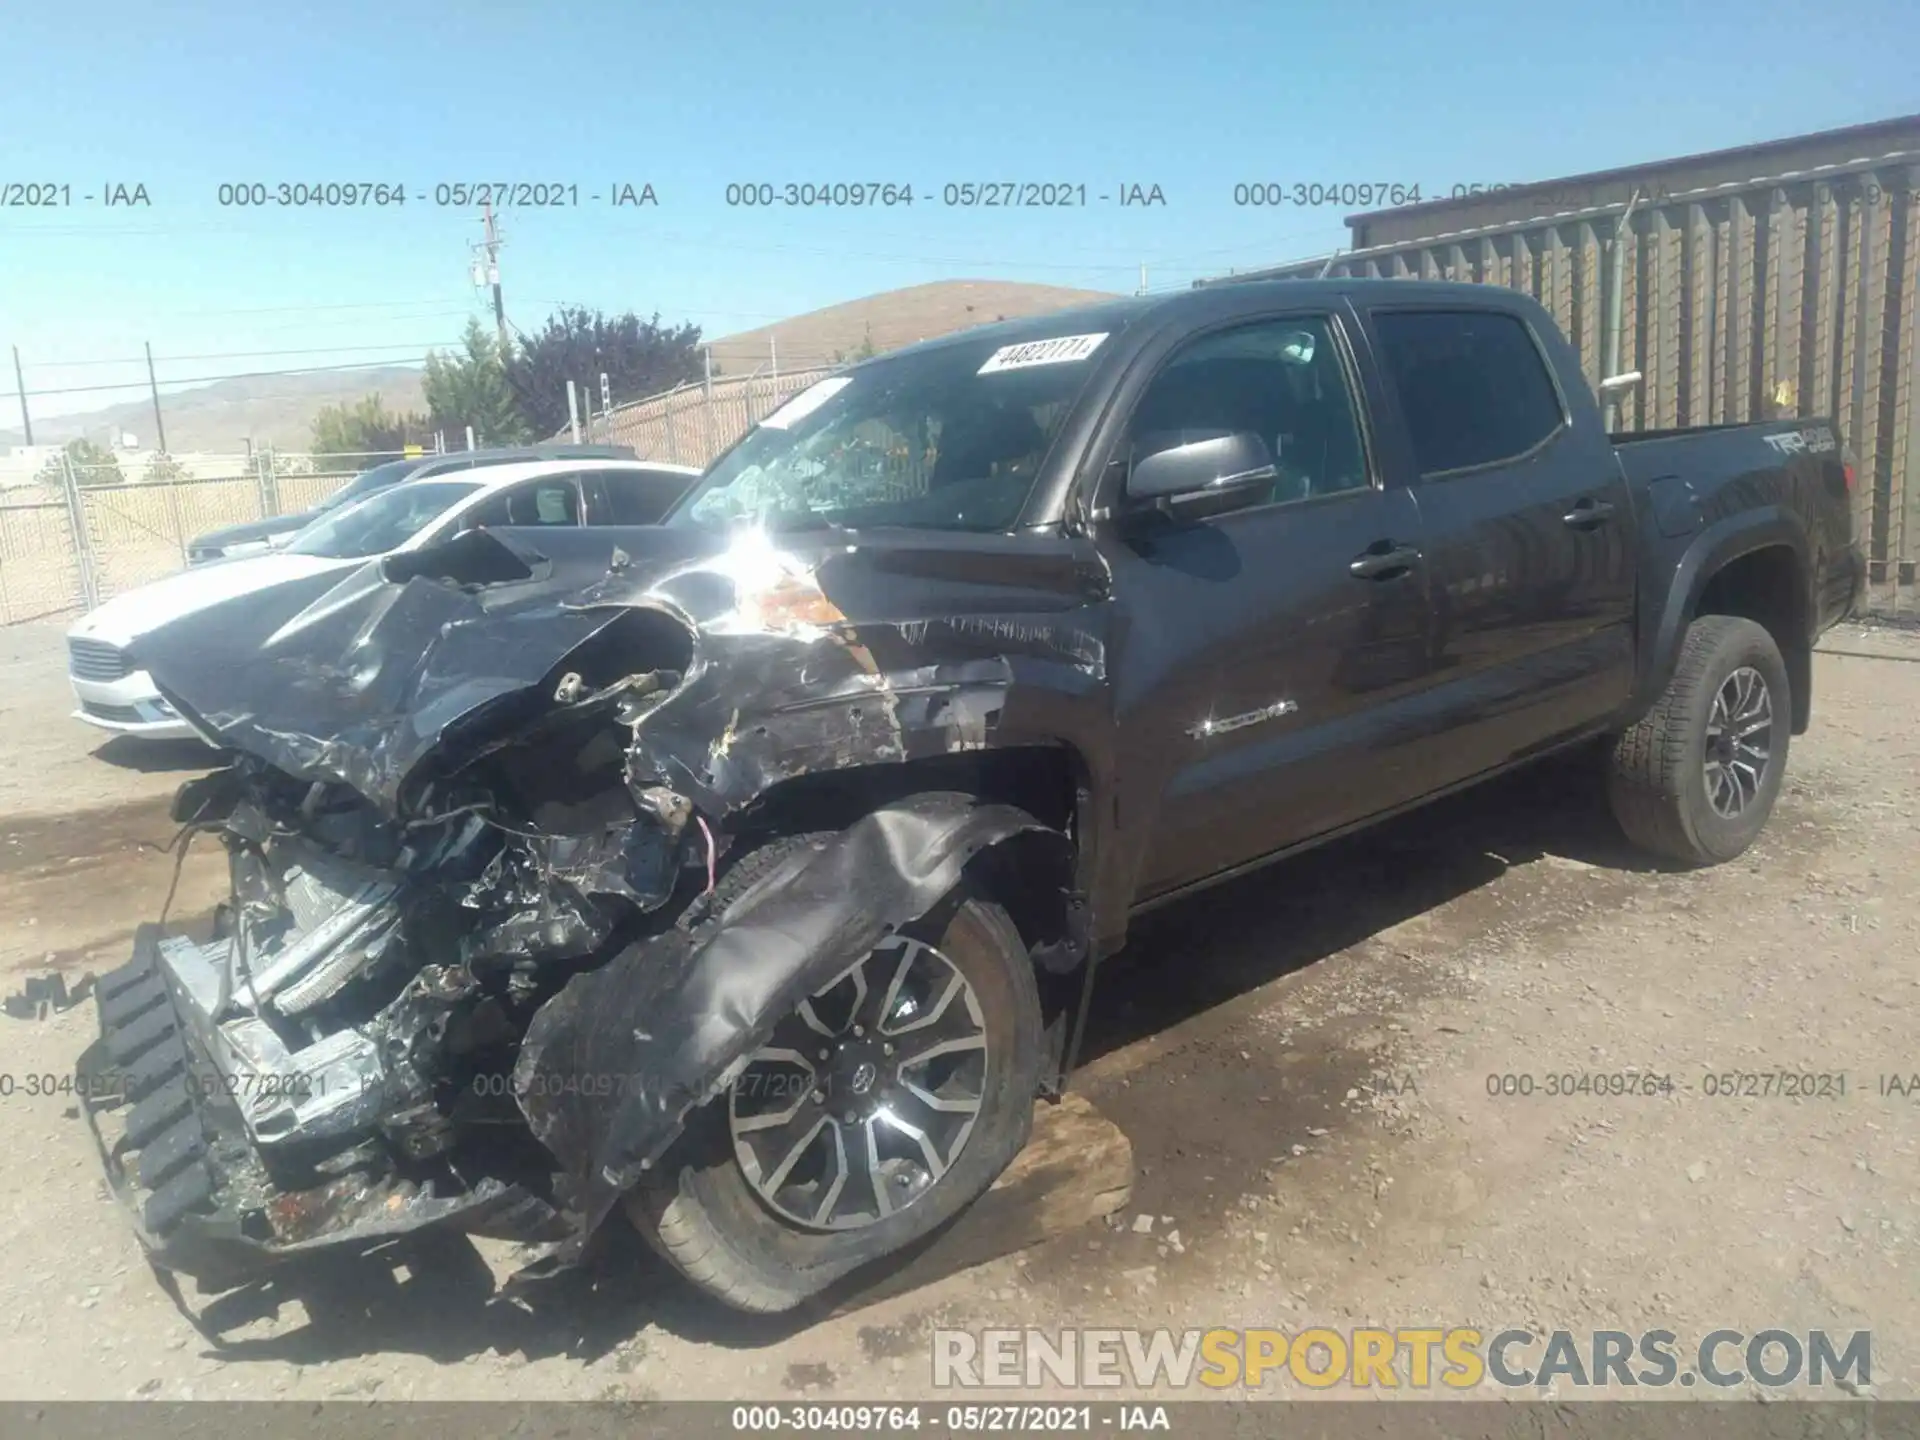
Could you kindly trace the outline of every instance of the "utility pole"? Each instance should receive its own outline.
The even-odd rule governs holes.
[[[1139,283],[1137,294],[1143,296],[1147,294],[1148,290],[1147,267],[1146,263],[1142,261],[1139,271]]]
[[[1631,234],[1631,221],[1640,197],[1637,185],[1630,194],[1624,211],[1616,223],[1609,250],[1601,379],[1605,380],[1620,372],[1623,316],[1625,245]],[[1620,403],[1617,391],[1605,396],[1604,422],[1609,432],[1619,430]]]
[[[24,436],[24,443],[30,447],[33,443],[33,437],[21,362],[17,345],[12,350]]]
[[[501,358],[505,359],[508,347],[498,255],[504,241],[495,222],[489,201],[483,208],[484,240],[471,247],[474,252],[472,272],[474,285],[489,284],[491,288],[493,307]]]
[[[158,393],[150,342],[144,342],[152,403],[156,427],[157,451],[163,455],[168,453],[164,430],[160,400]]]
[[[703,347],[704,364],[703,395],[707,446],[703,463],[710,463],[718,452],[714,428],[712,393],[712,379],[713,369],[711,345]]]

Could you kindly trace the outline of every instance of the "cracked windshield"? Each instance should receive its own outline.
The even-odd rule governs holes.
[[[1068,408],[1083,386],[1096,352],[1089,346],[1058,352],[1082,357],[1008,362],[1007,351],[1033,351],[1033,345],[997,347],[987,341],[877,361],[817,383],[772,414],[715,465],[705,484],[672,522],[720,529],[752,524],[771,530],[881,526],[983,531],[1013,527]]]

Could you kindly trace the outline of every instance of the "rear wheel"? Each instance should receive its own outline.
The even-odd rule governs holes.
[[[1003,908],[981,895],[957,892],[924,923],[889,937],[781,1020],[728,1091],[694,1116],[677,1145],[628,1198],[629,1216],[672,1264],[699,1286],[738,1309],[767,1312],[788,1310],[849,1273],[931,1234],[978,1198],[1027,1142],[1041,1063],[1041,1023],[1035,979],[1024,943]]]
[[[1744,852],[1763,829],[1783,780],[1791,731],[1791,701],[1786,668],[1773,638],[1761,625],[1740,617],[1708,615],[1691,623],[1673,679],[1649,713],[1619,738],[1612,755],[1608,792],[1614,813],[1630,839],[1650,851],[1688,865],[1702,866],[1725,862]]]

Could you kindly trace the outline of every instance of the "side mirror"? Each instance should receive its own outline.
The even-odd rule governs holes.
[[[1162,511],[1195,506],[1209,510],[1254,502],[1278,476],[1269,445],[1256,433],[1220,431],[1173,431],[1145,433],[1136,441],[1124,492],[1130,501],[1143,502]]]

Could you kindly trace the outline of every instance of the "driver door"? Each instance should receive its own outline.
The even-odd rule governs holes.
[[[1314,312],[1261,319],[1202,333],[1168,355],[1132,410],[1119,462],[1124,469],[1177,433],[1254,435],[1273,459],[1272,481],[1215,514],[1179,519],[1117,495],[1104,544],[1128,621],[1127,652],[1116,664],[1121,742],[1134,750],[1121,774],[1159,775],[1159,802],[1138,875],[1141,898],[1177,889],[1340,827],[1421,792],[1395,734],[1429,677],[1427,579],[1418,509],[1409,489],[1384,483],[1369,447],[1360,374],[1341,315]]]

